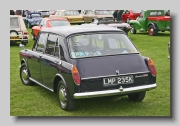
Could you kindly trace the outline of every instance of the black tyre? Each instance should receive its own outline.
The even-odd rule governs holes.
[[[145,90],[144,92],[140,92],[131,94],[128,95],[129,99],[136,102],[140,102],[145,98],[146,92]]]
[[[57,91],[58,101],[60,105],[60,106],[63,110],[70,111],[75,109],[75,100],[71,99],[68,92],[67,88],[64,83],[63,81],[59,81]]]
[[[29,74],[27,66],[26,66],[24,62],[22,65],[21,63],[20,72],[20,78],[23,84],[26,85],[33,85],[34,83],[30,80],[29,79]]]
[[[130,31],[130,33],[135,34],[136,34],[136,32],[135,28],[133,24],[129,25],[132,27]]]
[[[157,34],[157,30],[155,29],[153,25],[149,25],[148,30],[149,35],[151,36],[155,36]]]

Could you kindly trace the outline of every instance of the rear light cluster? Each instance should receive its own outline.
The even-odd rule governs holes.
[[[28,32],[23,32],[23,38],[26,39],[28,38]]]
[[[149,58],[147,60],[147,64],[150,71],[153,76],[156,76],[157,72],[156,74],[156,69],[154,64],[152,60]]]
[[[75,83],[75,84],[79,86],[81,82],[80,76],[78,71],[76,67],[74,66],[73,65],[71,70],[72,72],[72,76]]]

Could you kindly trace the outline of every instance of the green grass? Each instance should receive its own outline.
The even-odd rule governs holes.
[[[135,45],[141,53],[141,54],[150,58],[154,61],[157,71],[157,83],[158,87],[155,89],[147,92],[145,98],[142,102],[138,103],[133,102],[129,100],[127,96],[122,96],[121,100],[113,101],[114,97],[103,97],[99,98],[85,99],[77,100],[76,104],[76,108],[74,111],[68,112],[61,109],[58,103],[56,95],[48,90],[43,88],[38,85],[32,86],[27,86],[23,85],[20,79],[19,74],[19,64],[20,66],[19,51],[21,50],[19,47],[19,43],[10,46],[10,115],[13,116],[170,116],[170,59],[167,58],[168,54],[168,50],[167,45],[170,40],[170,33],[168,32],[160,33],[156,36],[150,36],[146,33],[138,33],[136,34],[128,34],[128,35],[134,43]],[[30,34],[30,38],[28,45],[27,43],[26,48],[31,49],[33,44]],[[29,33],[30,33],[30,29],[28,29]]]

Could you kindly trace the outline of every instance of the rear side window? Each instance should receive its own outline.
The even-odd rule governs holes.
[[[10,28],[19,28],[19,24],[18,17],[10,17]]]
[[[97,34],[81,35],[73,36],[68,38],[68,42],[69,50],[71,58],[76,58],[93,57],[100,56],[113,55],[126,54],[139,53],[127,36],[125,34],[111,33],[107,33],[105,34]]]

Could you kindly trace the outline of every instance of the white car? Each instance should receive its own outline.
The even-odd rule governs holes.
[[[28,39],[29,37],[28,32],[24,23],[23,17],[19,15],[10,15],[10,43],[12,44],[18,42],[20,42],[25,45],[28,43]]]

